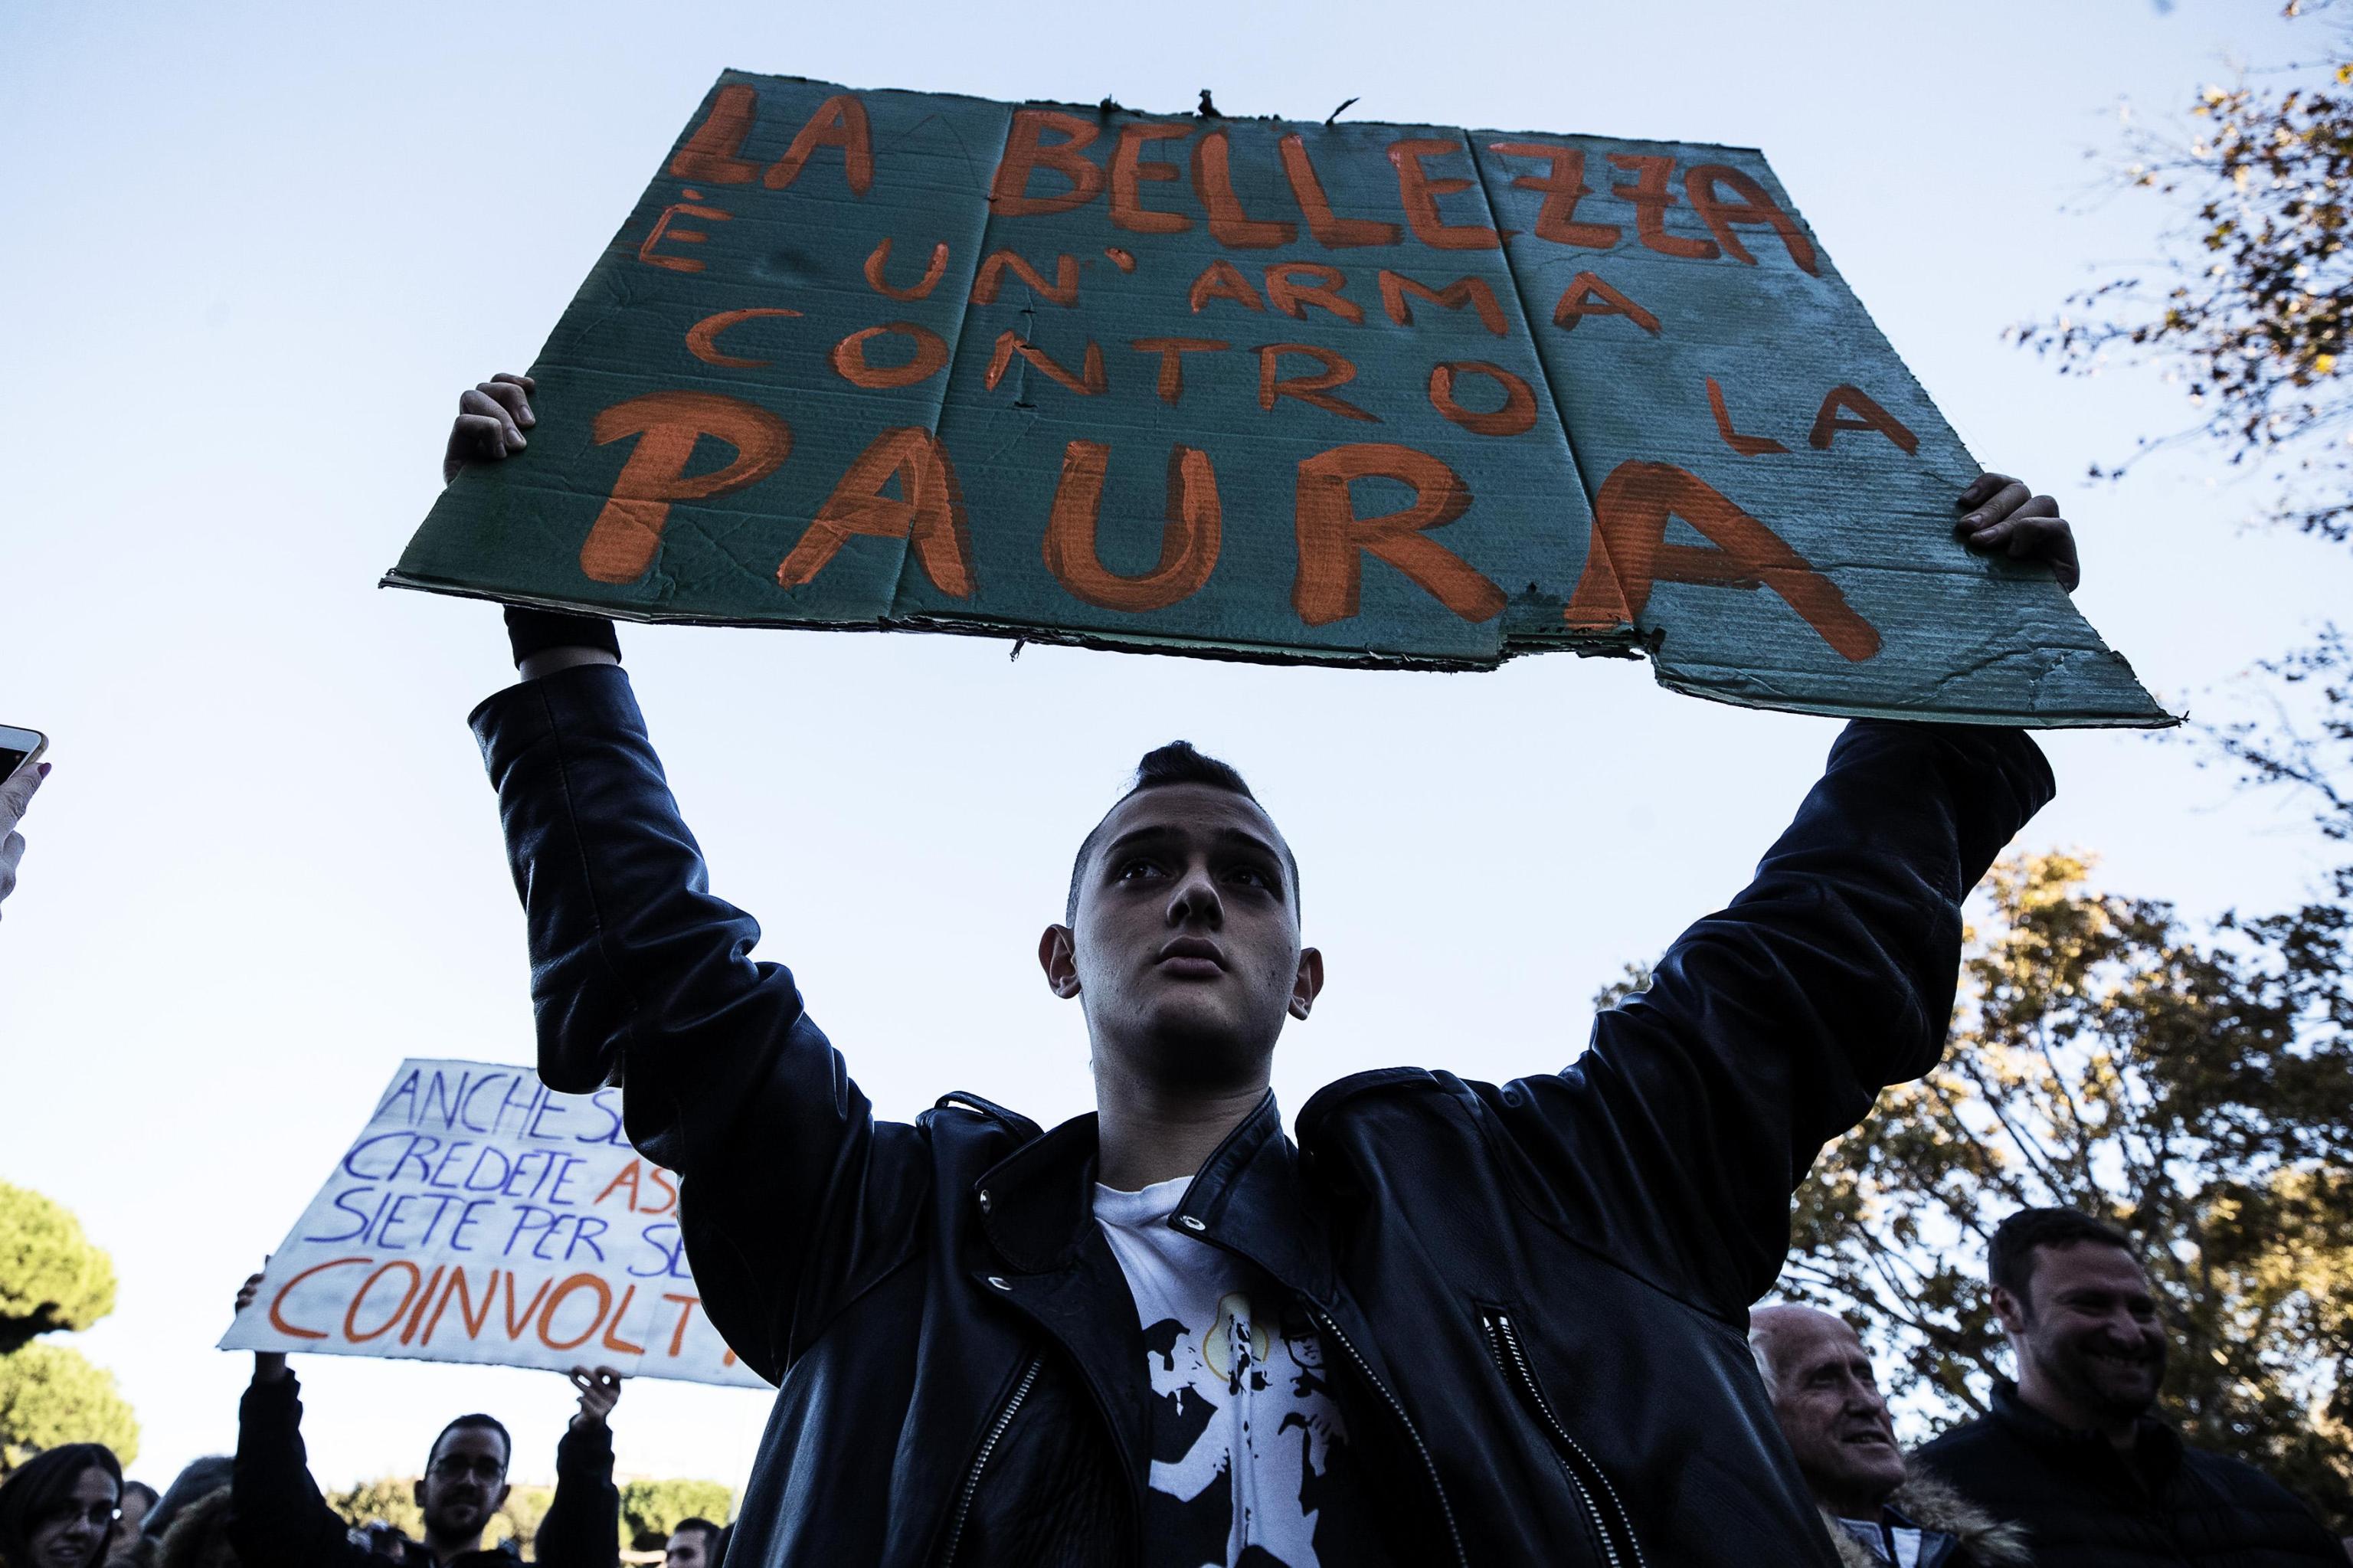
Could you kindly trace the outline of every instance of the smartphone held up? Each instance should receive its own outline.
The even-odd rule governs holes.
[[[35,768],[47,745],[47,737],[39,731],[0,725],[0,789],[15,780],[19,773]]]

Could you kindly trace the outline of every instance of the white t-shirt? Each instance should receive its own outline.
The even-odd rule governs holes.
[[[1916,1568],[1923,1548],[1922,1531],[1916,1528],[1883,1525],[1878,1521],[1861,1520],[1841,1517],[1838,1521],[1850,1535],[1867,1547],[1880,1562],[1892,1562],[1898,1568]]]
[[[1287,1303],[1286,1294],[1251,1265],[1167,1224],[1191,1181],[1181,1177],[1130,1193],[1096,1184],[1093,1210],[1137,1303],[1152,1394],[1152,1451],[1144,1525],[1146,1563],[1158,1568],[1345,1568],[1319,1559],[1316,1543],[1335,1460],[1344,1460],[1347,1439],[1325,1375],[1323,1348],[1311,1319]]]

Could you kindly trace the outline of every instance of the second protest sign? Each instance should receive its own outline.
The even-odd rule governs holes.
[[[764,1382],[739,1362],[703,1314],[679,1231],[677,1178],[634,1152],[623,1136],[618,1089],[577,1096],[550,1092],[529,1068],[456,1060],[406,1060],[360,1131],[268,1265],[259,1294],[221,1341],[221,1348],[433,1360],[559,1370],[608,1364],[622,1373],[759,1388]]]

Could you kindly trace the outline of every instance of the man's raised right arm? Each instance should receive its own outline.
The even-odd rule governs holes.
[[[599,618],[511,609],[509,625],[522,681],[485,700],[470,718],[498,796],[511,868],[526,914],[540,1075],[554,1089],[579,1093],[621,1084],[626,1130],[635,1147],[682,1178],[681,1225],[705,1308],[740,1356],[772,1380],[825,1316],[912,1245],[926,1163],[915,1156],[911,1128],[876,1125],[870,1105],[807,1012],[790,972],[750,957],[761,932],[751,916],[712,895],[699,847],[681,819],[619,660],[611,623]],[[526,378],[500,378],[466,395],[451,440],[452,463],[506,456],[531,418]]]

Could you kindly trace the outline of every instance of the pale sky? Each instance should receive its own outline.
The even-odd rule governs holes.
[[[117,1373],[145,1429],[135,1473],[161,1487],[187,1457],[231,1448],[245,1359],[213,1351],[238,1280],[284,1233],[404,1054],[529,1059],[523,934],[466,711],[512,677],[494,609],[375,587],[431,500],[457,390],[533,355],[717,72],[726,66],[883,87],[1188,109],[1206,85],[1227,113],[1365,117],[1760,145],[1841,270],[1980,459],[2060,495],[2084,542],[2084,610],[2169,704],[2192,705],[2342,600],[2353,571],[2343,550],[2235,528],[2253,502],[2207,453],[2166,461],[2113,487],[2080,476],[2189,417],[2174,390],[2142,374],[2064,382],[2000,334],[2154,249],[2157,206],[2099,196],[2122,99],[2160,119],[2236,58],[2280,59],[2296,36],[2248,0],[1625,5],[1471,0],[1052,11],[961,5],[33,5],[0,6],[0,207],[18,216],[0,266],[12,349],[0,395],[1,721],[48,731],[56,770],[29,815],[23,885],[0,920],[1,1177],[67,1202],[116,1260],[119,1310],[75,1343]],[[1330,989],[1277,1054],[1284,1105],[1347,1071],[1406,1062],[1493,1078],[1558,1067],[1582,1047],[1593,991],[1733,894],[1810,782],[1837,726],[1668,695],[1637,665],[1547,656],[1475,676],[1268,669],[943,638],[623,628],[626,658],[719,891],[753,910],[882,1114],[905,1118],[962,1086],[1054,1121],[1089,1104],[1080,1016],[1048,995],[1031,958],[1082,837],[1147,747],[1182,735],[1242,767],[1294,844]],[[2113,731],[2049,738],[2063,792],[2020,842],[2096,850],[2111,885],[2206,913],[2295,898],[2322,863],[2293,811],[2237,796],[2186,747]],[[325,1483],[412,1470],[449,1414],[488,1407],[517,1430],[519,1478],[545,1478],[568,1396],[552,1373],[303,1358],[311,1456]],[[757,1393],[633,1384],[614,1419],[623,1472],[742,1479],[766,1410]]]

